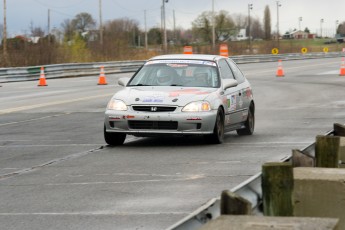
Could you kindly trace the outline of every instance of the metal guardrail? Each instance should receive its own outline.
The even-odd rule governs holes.
[[[65,64],[45,65],[45,78],[52,78],[77,77],[86,76],[99,75],[100,69],[99,71],[100,66],[104,66],[106,73],[110,74],[113,73],[119,73],[134,72],[146,61],[142,60],[143,61],[128,61],[110,62],[88,63],[73,63]],[[250,55],[230,56],[237,64],[239,64],[258,62],[270,62],[280,60],[294,60],[309,59],[326,58],[339,57],[344,54],[341,52],[332,52],[328,53],[307,53],[305,54],[297,53],[274,55]],[[33,80],[38,80],[40,76],[40,70],[41,66],[33,66],[31,67],[3,68],[0,68],[0,83]]]
[[[205,204],[181,220],[166,229],[167,230],[192,230],[201,228],[201,226],[210,221],[220,216],[220,197],[218,198],[214,198],[209,201]],[[232,192],[251,202],[253,209],[253,213],[262,215],[263,214],[260,206],[262,205],[262,196],[261,179],[262,173],[260,172],[236,187],[230,190]],[[315,147],[316,141],[308,146],[301,150],[302,153],[311,157],[315,158]],[[292,156],[287,156],[280,160],[282,162],[286,162],[291,161]],[[328,136],[333,135],[335,130],[331,130],[324,135]]]
[[[110,62],[88,63],[71,63],[65,64],[45,65],[45,78],[63,78],[70,77],[93,76],[98,76],[100,72],[100,66],[104,66],[107,73],[119,73],[134,72],[146,61],[121,61],[117,62]],[[31,67],[3,68],[0,68],[0,83],[9,82],[25,81],[34,80],[38,80],[40,76],[40,72],[41,66],[33,66]]]

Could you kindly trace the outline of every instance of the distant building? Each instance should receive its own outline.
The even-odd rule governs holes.
[[[248,40],[248,37],[246,35],[246,29],[240,29],[236,35],[230,37],[232,38],[229,38],[233,41],[237,41]]]
[[[295,31],[290,32],[283,35],[283,39],[313,39],[317,36],[314,34],[310,34],[310,33],[299,30],[295,30]]]

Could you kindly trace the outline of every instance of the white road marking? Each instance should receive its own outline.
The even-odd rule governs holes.
[[[45,184],[43,185],[50,186],[58,186],[69,185],[67,186],[76,185],[91,185],[110,184],[126,184],[139,183],[158,182],[178,181],[184,181],[195,180],[205,178],[205,176],[203,175],[191,175],[190,177],[173,179],[166,179],[162,180],[160,179],[142,180],[124,181],[113,181],[111,182],[107,181],[89,182],[85,182],[67,183],[51,183]]]
[[[49,118],[58,117],[64,115],[68,115],[72,113],[62,113],[64,114],[59,114],[55,115],[42,117],[36,118],[25,120],[18,121],[14,122],[11,122],[0,124],[0,128],[2,126],[16,124],[28,122],[33,121],[41,120]]]
[[[45,212],[25,213],[0,213],[0,216],[40,216],[38,215],[47,216],[74,216],[101,215],[120,215],[124,216],[133,215],[164,215],[168,214],[175,215],[179,215],[183,214],[184,215],[189,214],[189,212],[119,212],[105,211],[102,211],[98,212],[60,212],[62,213],[56,212]]]
[[[0,115],[5,114],[21,111],[27,110],[44,107],[48,106],[57,105],[75,102],[87,100],[104,97],[109,97],[113,95],[115,93],[111,93],[107,94],[104,94],[95,96],[85,97],[73,99],[57,101],[50,102],[32,105],[18,107],[5,109],[0,110]]]

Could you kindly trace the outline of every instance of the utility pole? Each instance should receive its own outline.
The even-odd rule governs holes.
[[[147,51],[148,47],[148,43],[147,28],[147,23],[146,14],[146,10],[144,10],[144,17],[145,31],[145,48]]]
[[[4,0],[3,9],[4,16],[3,35],[3,49],[4,63],[7,67],[8,64],[8,60],[7,47],[7,32],[6,15],[6,0]]]
[[[99,0],[99,16],[100,24],[99,28],[100,38],[100,44],[103,45],[103,32],[102,17],[102,0]]]
[[[299,29],[301,32],[301,25],[302,17],[299,17]]]
[[[250,10],[254,9],[253,8],[253,4],[248,4],[248,30],[249,38],[248,36],[249,44],[249,50],[251,53],[251,25]]]
[[[279,7],[281,7],[281,5],[279,1],[276,1],[277,7],[277,36],[278,50],[280,46],[279,43],[279,35],[280,37],[279,33],[280,35],[279,30]]]
[[[50,9],[48,9],[48,33],[47,31],[48,35],[48,43],[49,45],[51,40],[50,31]]]
[[[213,54],[215,54],[215,22],[214,7],[214,0],[212,0],[212,44]]]
[[[173,30],[174,36],[173,37],[174,43],[175,43],[177,39],[176,36],[176,21],[175,14],[175,10],[173,10]]]
[[[322,25],[324,21],[324,19],[321,19],[320,22],[320,35],[321,39],[323,35],[322,32]]]
[[[164,53],[167,53],[167,39],[166,24],[165,6],[165,3],[168,3],[168,0],[162,0],[162,10],[163,26],[163,41]]]

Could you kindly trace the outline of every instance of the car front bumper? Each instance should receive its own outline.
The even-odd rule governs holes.
[[[121,111],[107,110],[105,113],[105,124],[107,132],[117,132],[135,135],[138,136],[146,136],[166,134],[187,135],[196,135],[209,134],[213,133],[217,112],[217,110],[213,110],[206,112],[197,112],[193,113],[189,112],[148,112],[126,111]]]

